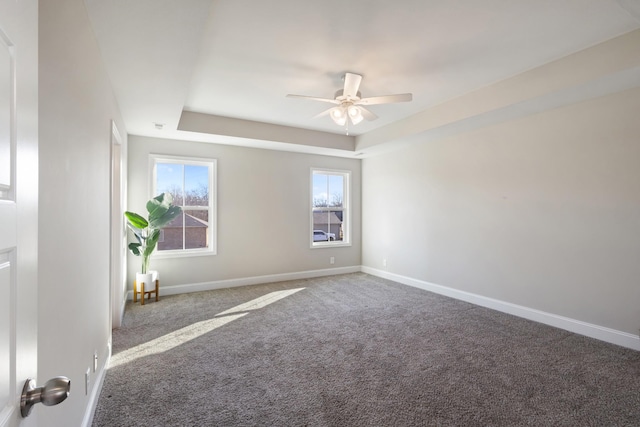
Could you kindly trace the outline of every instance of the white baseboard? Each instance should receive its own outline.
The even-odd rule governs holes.
[[[439,294],[527,319],[614,344],[640,351],[640,337],[636,335],[557,315],[495,299],[443,286],[369,267],[362,266],[362,272]]]
[[[358,272],[361,272],[361,266],[357,266],[343,267],[287,273],[223,280],[190,284],[170,286],[163,286],[161,281],[160,288],[160,295],[172,295],[195,292],[235,287],[278,282],[283,281],[295,280]],[[133,299],[133,290],[127,291],[127,299]]]
[[[171,295],[210,290],[302,279],[358,272],[362,272],[460,300],[552,326],[614,344],[640,351],[640,337],[636,335],[581,321],[527,307],[432,283],[365,266],[352,266],[335,268],[259,276],[171,286],[161,286],[161,295]],[[132,291],[128,290],[126,295],[126,299],[132,299]]]
[[[82,427],[89,427],[92,425],[100,394],[103,388],[103,384],[111,354],[111,346],[108,344],[103,358],[104,362],[96,374],[89,398],[89,400],[82,423]]]

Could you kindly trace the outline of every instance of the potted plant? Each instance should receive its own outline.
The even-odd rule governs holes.
[[[156,248],[160,235],[160,230],[179,215],[182,213],[182,208],[172,204],[172,196],[168,193],[163,193],[147,201],[146,208],[149,214],[147,219],[136,213],[127,211],[124,214],[127,220],[127,226],[133,233],[137,242],[130,243],[128,247],[131,253],[142,258],[141,272],[136,274],[136,282],[149,285],[157,280],[157,272],[152,272],[148,270],[150,258]],[[142,297],[144,302],[144,293]]]

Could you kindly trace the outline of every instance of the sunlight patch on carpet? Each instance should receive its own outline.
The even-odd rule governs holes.
[[[216,317],[231,314],[233,313],[246,312],[262,308],[279,300],[287,297],[306,288],[297,288],[294,289],[272,292],[243,304],[238,305],[232,308],[217,314]]]
[[[249,312],[263,308],[277,301],[287,297],[306,288],[297,288],[294,289],[272,292],[243,304],[241,304],[217,314],[211,319],[198,322],[116,354],[111,357],[109,365],[109,369],[128,363],[143,357],[155,355],[172,349],[201,336],[237,319],[249,314]]]

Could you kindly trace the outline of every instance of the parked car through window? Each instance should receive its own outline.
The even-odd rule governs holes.
[[[313,233],[313,238],[314,242],[317,241],[334,241],[335,239],[335,234],[333,233],[328,233],[324,231],[320,230],[314,230]]]

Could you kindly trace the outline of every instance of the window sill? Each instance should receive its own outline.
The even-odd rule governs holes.
[[[183,258],[195,257],[206,256],[211,256],[216,255],[216,252],[212,250],[192,250],[188,251],[169,251],[155,252],[152,256],[153,259]]]
[[[310,247],[313,249],[325,248],[344,247],[349,247],[353,245],[349,242],[313,242]]]

